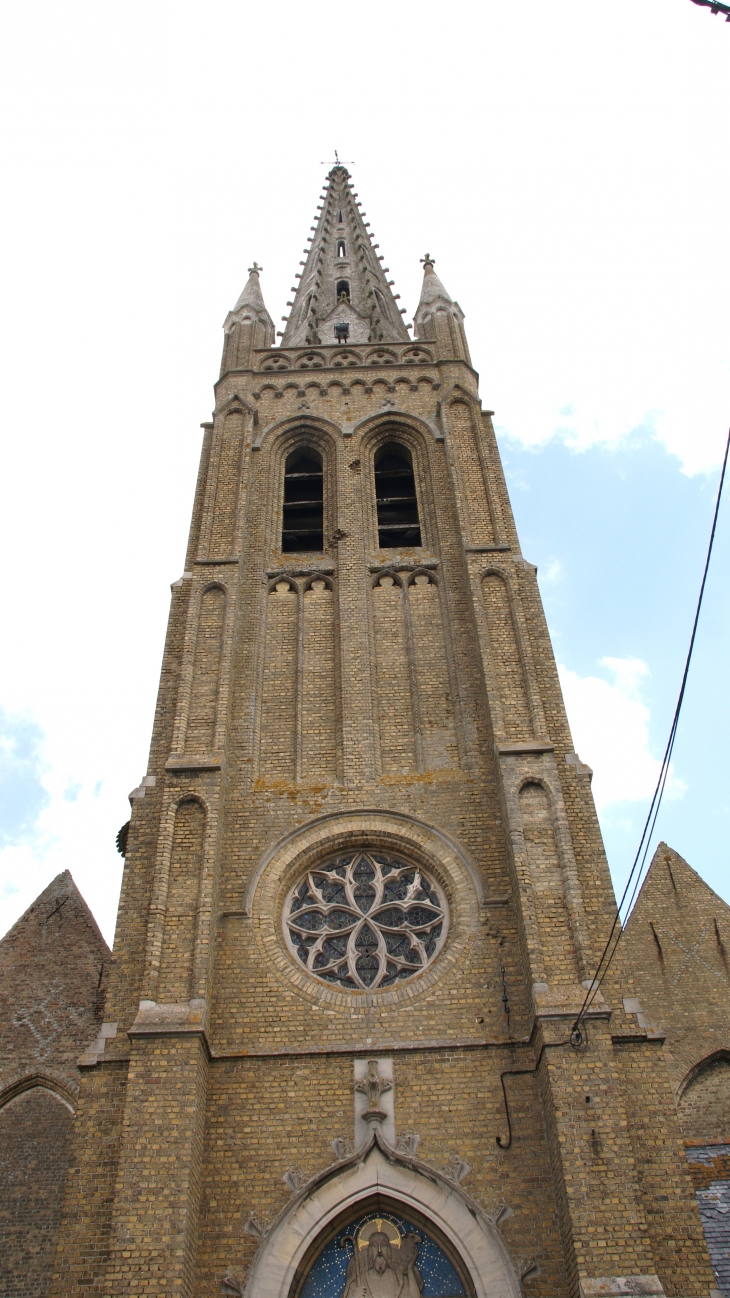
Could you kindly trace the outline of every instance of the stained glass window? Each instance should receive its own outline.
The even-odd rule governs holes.
[[[395,1294],[419,1293],[422,1298],[466,1298],[466,1290],[454,1266],[441,1247],[423,1230],[399,1215],[369,1213],[341,1230],[315,1259],[298,1298],[360,1298],[363,1292],[373,1298]]]
[[[334,858],[304,875],[289,892],[284,907],[285,936],[292,954],[311,974],[355,991],[389,987],[422,971],[433,961],[445,941],[448,919],[447,903],[441,887],[420,868],[384,853],[364,851]]]

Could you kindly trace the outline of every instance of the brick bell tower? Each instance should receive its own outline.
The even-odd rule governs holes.
[[[213,421],[205,431],[185,572],[175,583],[147,776],[134,793],[104,1035],[82,1057],[83,1084],[52,1289],[53,1295],[302,1298],[570,1298],[631,1294],[707,1298],[714,1283],[683,1158],[660,1035],[631,1012],[633,985],[617,959],[575,1045],[570,1036],[610,925],[614,901],[586,768],[574,753],[533,567],[520,552],[489,411],[482,410],[460,311],[427,256],[412,340],[345,167],[330,171],[279,347],[255,266],[227,322]]]

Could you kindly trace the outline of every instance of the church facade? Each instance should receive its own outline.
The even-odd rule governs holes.
[[[576,1034],[574,1029],[616,909],[586,767],[573,749],[534,569],[520,550],[490,416],[482,406],[461,313],[428,258],[411,338],[348,172],[336,165],[321,197],[279,346],[256,266],[226,324],[214,414],[204,438],[187,558],[173,598],[148,769],[133,795],[117,930],[101,1031],[79,1060],[80,1088],[50,1295],[284,1298],[585,1298],[624,1294],[703,1298],[718,1291],[685,1152],[665,1029],[642,1009],[630,962],[620,953]],[[716,1109],[720,1114],[730,1092],[719,1045]],[[726,907],[718,924],[729,945]]]

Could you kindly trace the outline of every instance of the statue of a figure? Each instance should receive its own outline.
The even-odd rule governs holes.
[[[378,1059],[367,1060],[367,1073],[365,1078],[355,1082],[354,1090],[367,1096],[367,1107],[361,1116],[368,1122],[380,1121],[387,1116],[380,1106],[380,1099],[382,1094],[392,1089],[393,1083],[391,1079],[381,1078],[378,1071]]]
[[[401,1235],[392,1222],[378,1219],[366,1223],[353,1241],[354,1253],[348,1267],[345,1286],[341,1298],[421,1298],[423,1283],[417,1264],[420,1240],[416,1234]]]

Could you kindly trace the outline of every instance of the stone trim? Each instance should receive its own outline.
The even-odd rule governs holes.
[[[10,1079],[0,1091],[0,1109],[25,1092],[38,1088],[44,1089],[52,1093],[75,1114],[79,1089],[78,1082],[51,1070],[21,1073]]]
[[[337,1218],[357,1204],[377,1194],[393,1197],[407,1214],[409,1206],[434,1223],[459,1256],[471,1279],[476,1298],[522,1298],[521,1286],[506,1245],[495,1222],[473,1201],[457,1182],[446,1177],[441,1171],[391,1148],[376,1131],[367,1146],[321,1172],[300,1189],[262,1236],[262,1243],[254,1259],[243,1294],[247,1298],[288,1298],[297,1270],[318,1237]]]
[[[354,997],[360,1003],[393,1004],[409,1000],[431,988],[434,982],[452,972],[466,957],[478,930],[478,908],[485,903],[480,877],[464,848],[444,833],[404,813],[368,810],[357,812],[330,813],[290,832],[266,853],[248,882],[243,909],[253,917],[256,937],[263,956],[305,996],[350,1010]],[[451,914],[449,935],[444,948],[431,966],[394,988],[369,992],[350,992],[325,985],[295,964],[285,945],[281,923],[283,900],[295,877],[332,852],[370,846],[403,854],[415,864],[422,863],[445,890]]]
[[[582,1278],[580,1282],[580,1298],[598,1298],[604,1295],[664,1295],[664,1290],[657,1275],[640,1275]]]

